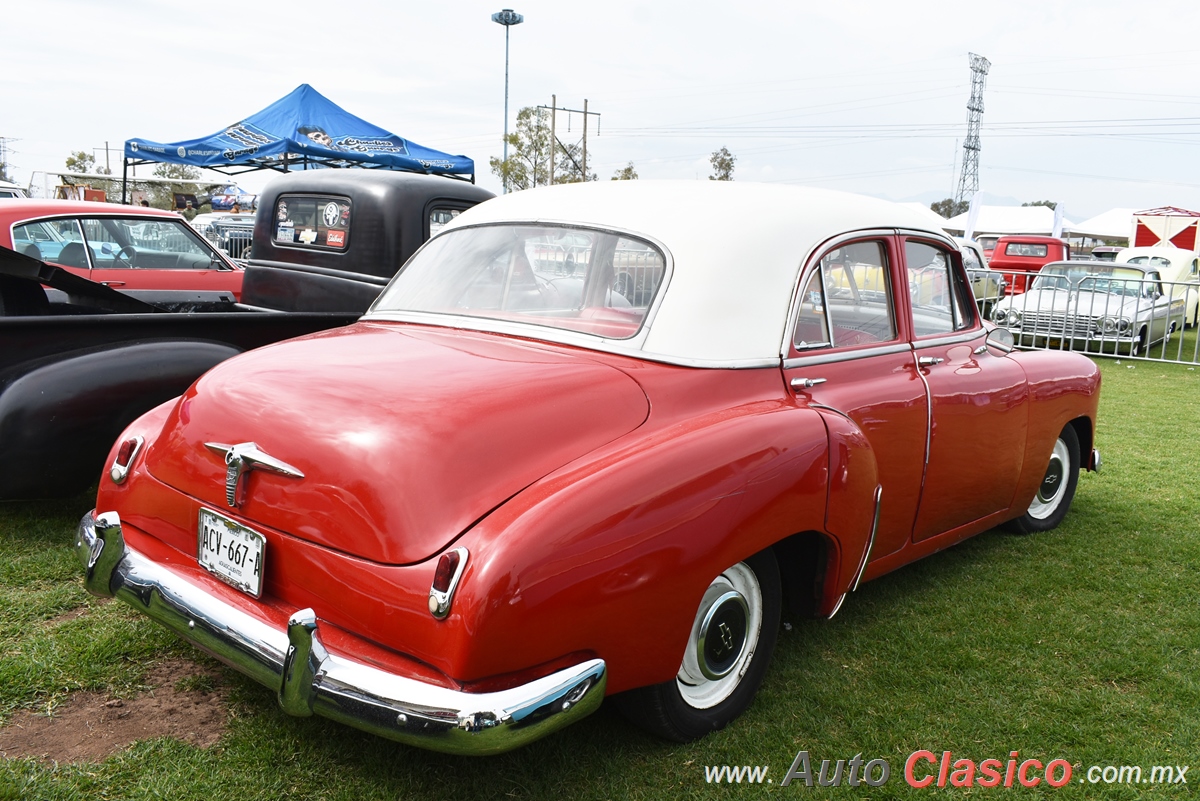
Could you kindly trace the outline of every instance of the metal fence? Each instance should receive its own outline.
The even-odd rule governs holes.
[[[1009,294],[998,300],[979,301],[984,318],[1011,331],[1019,348],[1075,350],[1101,356],[1190,364],[1200,363],[1200,338],[1197,324],[1200,313],[1200,284],[1128,278],[1116,273],[1056,275],[1003,270],[1007,287],[1024,286],[1028,289],[1020,294]],[[1000,271],[971,271],[981,275]]]
[[[253,230],[230,230],[224,234],[221,246],[230,257],[236,259],[244,259],[249,258],[253,235]]]

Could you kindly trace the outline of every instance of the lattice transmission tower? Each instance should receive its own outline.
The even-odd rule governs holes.
[[[969,112],[967,134],[963,146],[962,166],[958,188],[955,199],[957,205],[969,201],[979,188],[979,161],[981,120],[984,109],[983,93],[990,64],[989,60],[977,54],[969,53],[970,66],[972,73],[971,94],[967,106]]]

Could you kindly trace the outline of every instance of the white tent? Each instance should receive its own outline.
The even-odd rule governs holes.
[[[921,214],[927,218],[930,225],[940,228],[947,228],[948,221],[935,212],[926,204],[918,202],[905,202],[900,204]]]
[[[1132,228],[1132,219],[1137,209],[1127,208],[1115,208],[1077,224],[1070,230],[1076,234],[1107,239],[1128,239]]]
[[[1049,235],[1053,232],[1055,210],[1045,206],[1003,206],[981,205],[975,227],[974,236],[985,234],[1028,234]],[[965,228],[969,211],[946,220],[944,226],[948,230],[961,233]],[[1076,231],[1076,225],[1065,218],[1063,224],[1063,232]]]

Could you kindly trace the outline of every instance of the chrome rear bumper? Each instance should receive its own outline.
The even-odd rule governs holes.
[[[603,701],[607,675],[604,660],[593,659],[511,689],[485,693],[468,693],[405,677],[329,652],[321,643],[317,618],[312,608],[294,612],[285,629],[270,625],[217,598],[179,574],[152,561],[125,545],[121,523],[115,511],[98,515],[86,514],[79,526],[75,547],[86,572],[85,587],[96,595],[116,597],[260,683],[276,691],[283,711],[296,716],[320,715],[393,740],[443,752],[472,755],[500,753],[536,740],[593,712]]]

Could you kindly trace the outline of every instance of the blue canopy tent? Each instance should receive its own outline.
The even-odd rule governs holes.
[[[326,168],[370,168],[438,174],[474,181],[474,162],[466,156],[449,154],[423,147],[352,115],[305,83],[264,109],[209,136],[169,144],[134,138],[124,142],[123,200],[130,166],[165,162],[206,168],[232,175],[265,168],[281,171]]]

